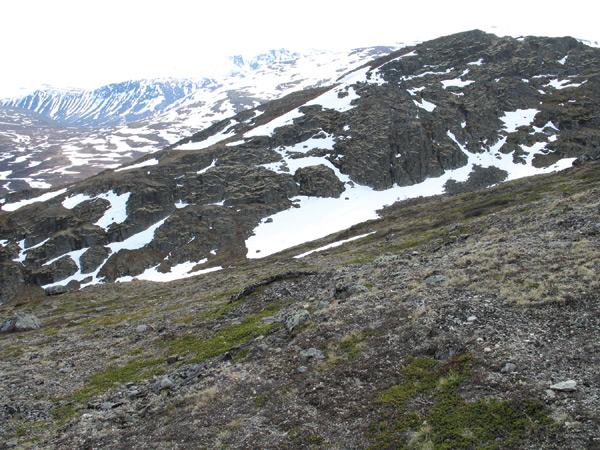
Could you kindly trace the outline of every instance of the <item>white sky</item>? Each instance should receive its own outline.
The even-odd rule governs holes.
[[[207,1],[107,0],[90,2],[79,0],[21,0],[0,2],[0,34],[2,65],[0,72],[0,98],[16,94],[21,87],[30,88],[45,84],[89,88],[130,79],[161,77],[199,76],[210,69],[209,61],[235,54],[254,55],[274,48],[303,49],[346,49],[374,45],[391,45],[398,42],[429,39],[456,32],[477,28],[500,34],[521,34],[558,36],[571,35],[583,39],[600,40],[597,15],[590,11],[596,1],[510,0],[489,2],[484,0],[470,1],[370,0],[357,2],[352,0],[304,0],[297,2],[266,0],[235,0]]]

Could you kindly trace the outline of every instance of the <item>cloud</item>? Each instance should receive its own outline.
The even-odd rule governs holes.
[[[22,0],[4,4],[0,28],[0,37],[3,43],[3,63],[11,68],[0,75],[0,96],[17,87],[47,83],[62,86],[93,87],[129,79],[163,76],[194,76],[211,69],[211,61],[217,58],[240,53],[250,55],[281,47],[297,50],[316,48],[339,50],[379,44],[388,45],[403,41],[425,40],[460,31],[477,28],[502,34],[573,35],[587,39],[600,38],[592,14],[586,14],[571,1],[569,9],[553,1],[509,1],[501,2],[463,1],[395,2],[376,0],[364,1],[306,0],[291,3],[271,0],[205,2],[141,0],[106,0],[102,2],[86,2],[70,0]]]

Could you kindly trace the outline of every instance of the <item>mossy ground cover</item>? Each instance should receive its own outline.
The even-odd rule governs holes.
[[[487,449],[504,448],[515,444],[534,430],[547,429],[553,426],[553,421],[545,415],[540,405],[530,400],[515,401],[486,398],[467,403],[459,393],[459,387],[471,378],[473,359],[472,355],[461,355],[444,364],[429,358],[410,358],[402,369],[402,382],[379,393],[376,400],[382,416],[371,424],[369,436],[374,441],[369,450],[390,449],[424,449],[439,450],[462,449]]]
[[[216,332],[212,337],[203,337],[190,333],[175,337],[163,339],[161,343],[163,347],[167,348],[169,352],[184,356],[189,354],[193,355],[191,360],[185,362],[199,362],[209,358],[224,354],[232,348],[243,344],[259,336],[264,335],[278,325],[274,323],[268,324],[260,324],[261,320],[274,314],[283,306],[279,302],[266,307],[256,314],[247,317],[239,323],[229,325]]]

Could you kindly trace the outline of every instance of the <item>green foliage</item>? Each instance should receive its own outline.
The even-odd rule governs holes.
[[[376,442],[368,449],[400,449],[425,448],[435,450],[497,448],[496,444],[511,445],[523,438],[533,429],[549,427],[554,423],[544,413],[540,405],[527,399],[523,402],[502,401],[495,398],[480,399],[468,404],[458,393],[459,385],[471,378],[472,355],[461,355],[444,364],[428,358],[409,359],[402,370],[403,382],[379,393],[376,399],[382,407],[381,418],[371,424],[369,436]]]
[[[249,351],[249,349],[247,348],[245,348],[241,350],[231,359],[232,363],[235,363],[243,359],[248,355]]]
[[[241,345],[259,336],[264,335],[273,328],[275,324],[260,325],[259,322],[264,318],[275,314],[280,307],[277,303],[269,306],[259,313],[248,317],[241,323],[228,326],[216,333],[213,337],[205,339],[190,333],[182,336],[164,339],[162,345],[169,349],[170,352],[180,354],[190,353],[196,356],[190,362],[197,362],[223,354],[228,351],[233,347]]]
[[[162,359],[153,359],[147,360],[142,358],[138,358],[122,366],[112,365],[93,375],[85,386],[69,398],[73,401],[84,402],[90,399],[95,395],[105,391],[115,386],[143,379],[162,373],[162,369],[158,366],[162,363]]]

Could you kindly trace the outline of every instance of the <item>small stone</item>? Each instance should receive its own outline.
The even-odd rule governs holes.
[[[444,275],[434,275],[429,277],[422,281],[422,284],[434,284],[449,280],[450,279],[448,276]]]
[[[59,373],[69,373],[73,371],[73,369],[69,367],[64,367],[60,369],[59,368]]]
[[[317,305],[316,309],[318,310],[322,310],[326,308],[330,305],[330,302],[326,300],[321,300]]]
[[[473,315],[471,317],[470,315],[467,319],[468,322],[472,322],[477,321],[477,317]]]
[[[548,247],[553,248],[560,248],[565,249],[573,247],[573,243],[568,241],[553,241],[548,243]]]
[[[18,441],[17,440],[13,440],[13,441],[6,442],[4,445],[5,448],[13,448],[17,446],[18,445]]]
[[[287,331],[291,333],[295,328],[302,324],[306,322],[310,319],[310,314],[307,310],[303,309],[295,311],[285,318],[284,325]]]
[[[307,364],[312,358],[320,360],[325,358],[324,357],[323,353],[319,350],[315,348],[311,348],[309,349],[300,351],[299,356],[300,363],[303,365]]]
[[[166,360],[167,364],[172,364],[178,361],[179,359],[179,355],[169,355]]]
[[[546,396],[550,399],[554,399],[556,396],[555,392],[553,390],[549,389],[548,388],[545,392]]]
[[[298,373],[304,373],[308,371],[308,368],[306,366],[302,366],[297,369]]]
[[[555,391],[568,392],[572,392],[577,390],[577,382],[574,380],[568,380],[566,381],[557,383],[550,386],[550,389]]]
[[[506,363],[502,369],[501,368],[501,373],[509,373],[514,372],[517,370],[517,366],[515,364],[511,363]]]
[[[489,347],[485,347],[484,350],[485,353],[489,353],[493,350]]]
[[[106,410],[112,409],[114,404],[111,402],[104,402],[100,404],[101,409]]]
[[[139,324],[136,328],[136,333],[141,334],[146,332],[148,328],[148,326],[144,324],[140,325]]]
[[[160,381],[160,385],[159,386],[161,390],[164,389],[171,389],[174,384],[172,380],[168,377],[165,377]]]

